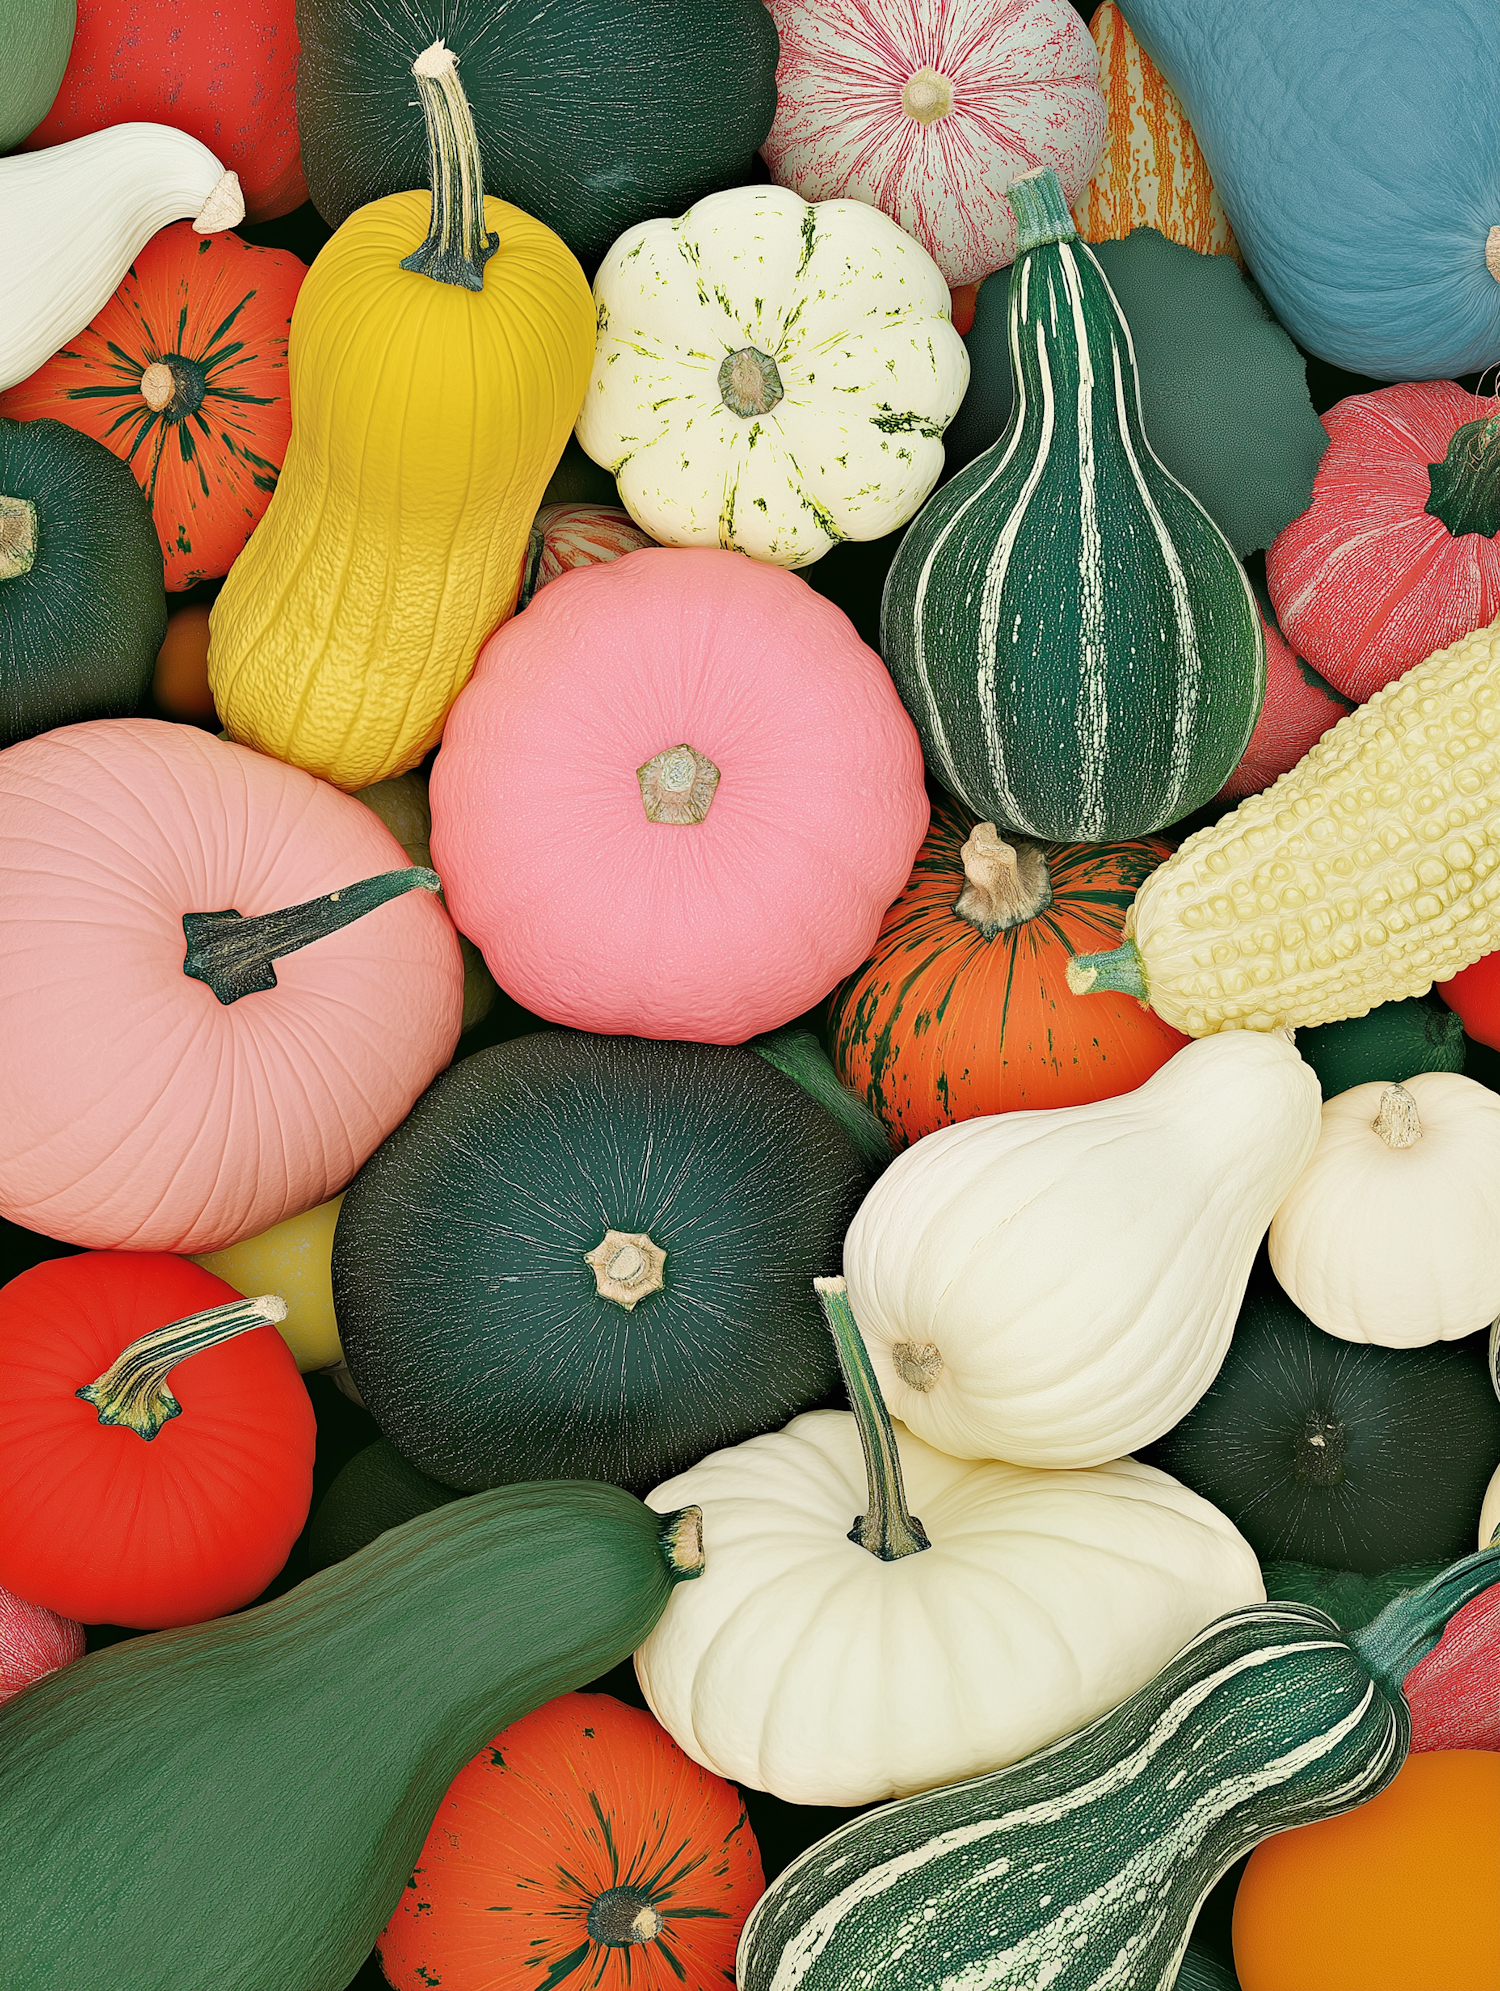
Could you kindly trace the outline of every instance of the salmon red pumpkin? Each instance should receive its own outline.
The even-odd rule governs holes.
[[[732,1785],[689,1760],[651,1716],[600,1693],[570,1693],[552,1701],[503,1730],[463,1768],[443,1799],[406,1891],[378,1944],[380,1966],[395,1991],[420,1991],[439,1983],[492,1991],[522,1983],[565,1991],[719,1991],[732,1981],[740,1927],[765,1886],[760,1857],[740,1796]]]
[[[1007,843],[954,802],[939,800],[907,886],[886,914],[871,958],[833,994],[828,1029],[836,1068],[845,1085],[866,1098],[896,1144],[904,1146],[952,1122],[1016,1109],[1069,1107],[1119,1095],[1140,1085],[1188,1041],[1136,1002],[1118,995],[1104,1014],[1069,993],[1064,975],[1071,956],[1096,946],[1095,935],[1119,936],[1135,889],[1168,855],[1168,845],[1155,837],[1105,845]]]
[[[253,246],[228,233],[203,237],[184,220],[154,234],[103,311],[36,372],[0,396],[0,414],[23,420],[51,416],[97,439],[128,464],[148,499],[161,543],[168,591],[179,591],[226,573],[270,503],[291,431],[286,351],[291,315],[306,267],[287,252]]]

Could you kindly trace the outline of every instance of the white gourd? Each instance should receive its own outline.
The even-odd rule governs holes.
[[[206,235],[235,226],[245,215],[239,182],[199,140],[164,124],[133,122],[114,126],[56,146],[0,159],[0,390],[24,380],[89,323],[116,290],[134,258],[150,237],[174,220],[192,216],[195,230]]]
[[[1476,1546],[1481,1549],[1500,1543],[1500,1466],[1497,1467],[1487,1487],[1481,1507]]]
[[[1306,1164],[1318,1140],[1320,1093],[1316,1077],[1284,1033],[1225,1032],[1188,1045],[1134,1092],[1082,1106],[979,1117],[930,1133],[897,1158],[869,1192],[847,1235],[844,1261],[850,1297],[890,1411],[928,1442],[954,1455],[1052,1468],[1092,1466],[1134,1451],[1174,1425],[1206,1391],[1222,1363],[1257,1249],[1273,1214]]]
[[[1275,1214],[1268,1237],[1271,1265],[1282,1288],[1319,1328],[1340,1339],[1392,1347],[1415,1347],[1466,1336],[1488,1326],[1500,1313],[1500,1098],[1477,1082],[1452,1072],[1425,1072],[1398,1084],[1377,1082],[1357,1086],[1324,1103],[1317,1149]]]
[[[627,230],[611,247],[594,283],[599,329],[594,368],[576,431],[583,449],[616,477],[622,500],[637,523],[662,545],[717,545],[786,567],[805,567],[841,540],[880,538],[911,519],[943,469],[942,437],[968,386],[968,352],[951,322],[949,291],[932,257],[885,214],[855,201],[808,204],[784,187],[737,187],[701,200],[679,219],[653,219]]]

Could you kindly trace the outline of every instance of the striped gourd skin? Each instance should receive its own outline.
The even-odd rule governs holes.
[[[1242,756],[1264,699],[1265,643],[1250,583],[1217,526],[1153,455],[1143,429],[1130,331],[1094,255],[1080,242],[1062,239],[1026,252],[1010,283],[1010,352],[1017,393],[1008,431],[933,498],[907,532],[890,571],[882,605],[881,650],[922,738],[929,770],[984,818],[1048,841],[1123,841],[1174,822],[1211,799]]]
[[[1375,1795],[1397,1773],[1410,1741],[1408,1710],[1378,1687],[1329,1617],[1312,1607],[1274,1602],[1230,1613],[1204,1629],[1150,1684],[1089,1727],[1005,1771],[887,1805],[856,1819],[809,1850],[774,1882],[746,1923],[738,1958],[740,1991],[1116,1991],[1170,1991],[1198,1906],[1229,1865],[1274,1832],[1335,1815]]]

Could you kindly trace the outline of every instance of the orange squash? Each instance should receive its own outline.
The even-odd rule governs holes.
[[[1285,1831],[1263,1842],[1252,1855],[1236,1895],[1233,1922],[1234,1960],[1242,1991],[1500,1991],[1500,1891],[1495,1882],[1500,1852],[1500,1754],[1481,1749],[1410,1755],[1393,1781],[1373,1799],[1337,1817]]]
[[[446,1793],[399,1906],[378,1942],[380,1966],[395,1991],[420,1991],[439,1983],[474,1991],[504,1991],[521,1984],[581,1991],[721,1991],[734,1981],[735,1950],[744,1919],[764,1888],[760,1855],[736,1788],[689,1760],[651,1716],[603,1694],[571,1693],[552,1701],[503,1730],[465,1766]]]
[[[1131,998],[1115,996],[1103,1013],[1068,992],[1065,972],[1072,955],[1095,948],[1097,935],[1119,936],[1135,889],[1168,855],[1169,845],[1154,837],[1107,845],[1005,843],[956,803],[940,798],[907,886],[885,915],[872,956],[831,997],[829,1032],[835,1066],[844,1084],[867,1099],[895,1144],[904,1146],[952,1122],[1015,1109],[1073,1106],[1119,1095],[1140,1085],[1188,1041]]]

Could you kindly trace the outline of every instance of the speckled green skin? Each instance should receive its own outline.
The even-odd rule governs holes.
[[[487,1739],[531,1709],[598,1676],[640,1644],[663,1610],[673,1581],[658,1541],[662,1518],[612,1486],[561,1482],[504,1487],[417,1518],[269,1604],[228,1619],[131,1640],[52,1673],[0,1708],[0,1777],[7,1848],[0,1874],[2,1991],[344,1991],[394,1909],[448,1783]]]

